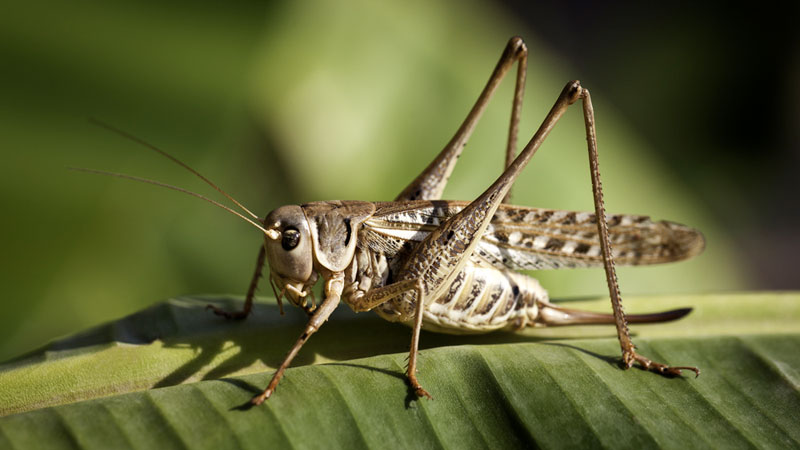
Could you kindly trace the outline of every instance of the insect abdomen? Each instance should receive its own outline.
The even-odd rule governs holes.
[[[517,330],[532,325],[538,314],[538,304],[548,300],[548,294],[535,279],[512,271],[503,271],[488,267],[467,266],[460,272],[447,293],[426,307],[423,319],[423,328],[433,331],[455,334],[482,333],[501,329]]]

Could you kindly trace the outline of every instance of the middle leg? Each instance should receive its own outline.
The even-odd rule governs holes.
[[[407,371],[407,378],[412,388],[417,396],[432,398],[430,394],[421,386],[416,376],[416,366],[418,353],[419,337],[421,330],[425,304],[424,303],[422,284],[419,279],[408,279],[370,290],[364,295],[353,299],[349,299],[348,303],[355,312],[368,311],[388,301],[402,296],[407,293],[415,295],[414,301],[410,304],[414,305],[413,314],[412,336]],[[406,322],[406,318],[411,315],[411,311],[401,311],[402,316],[400,321]]]

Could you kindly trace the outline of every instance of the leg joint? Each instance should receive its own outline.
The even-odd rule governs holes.
[[[527,56],[527,47],[522,38],[518,36],[513,36],[509,41],[507,45],[507,51],[514,56],[514,59],[520,59]]]
[[[565,98],[570,105],[574,103],[581,98],[585,98],[588,94],[588,90],[584,89],[581,85],[579,80],[573,80],[568,82],[564,88],[561,95]]]

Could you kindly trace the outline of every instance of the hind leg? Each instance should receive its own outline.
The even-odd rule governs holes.
[[[526,78],[527,58],[527,48],[521,38],[513,37],[509,41],[487,84],[473,107],[453,137],[444,148],[419,176],[396,197],[395,201],[408,200],[435,200],[440,199],[449,177],[453,170],[458,158],[472,133],[477,123],[500,83],[515,62],[518,62],[518,66],[506,152],[506,167],[510,165],[515,156],[518,128]],[[507,202],[509,194],[504,201]]]

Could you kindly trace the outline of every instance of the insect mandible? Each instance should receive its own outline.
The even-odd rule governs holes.
[[[479,97],[453,138],[419,176],[391,202],[327,201],[279,207],[261,219],[188,165],[148,143],[105,124],[98,124],[143,144],[192,172],[232,201],[242,212],[181,188],[142,178],[109,172],[81,169],[155,184],[197,196],[238,216],[261,230],[265,238],[259,248],[256,268],[241,311],[229,312],[209,304],[214,313],[230,319],[244,319],[249,315],[265,262],[270,262],[269,280],[282,311],[282,298],[305,310],[310,318],[304,330],[283,360],[265,390],[251,399],[258,406],[273,394],[285,370],[310,336],[320,329],[341,301],[357,312],[374,311],[386,320],[407,324],[413,329],[406,377],[417,397],[430,397],[417,378],[417,360],[420,329],[459,334],[578,324],[615,323],[625,369],[638,362],[644,369],[671,376],[680,375],[683,369],[700,374],[699,368],[661,364],[638,354],[628,332],[628,323],[669,321],[685,316],[691,309],[628,316],[623,312],[614,262],[629,265],[661,263],[685,259],[700,253],[704,247],[703,234],[691,228],[668,221],[654,222],[647,216],[617,215],[606,218],[598,164],[594,116],[590,93],[576,81],[569,81],[535,134],[517,156],[515,150],[526,75],[527,49],[521,37],[512,37]],[[506,204],[514,182],[568,107],[581,101],[587,138],[594,205],[594,213],[539,209]],[[470,202],[440,200],[443,190],[461,152],[498,85],[514,64],[518,65],[503,174],[477,198]],[[547,293],[536,280],[514,270],[604,266],[613,314],[602,314],[563,308],[549,302]],[[323,298],[317,306],[311,290],[320,278],[323,282]]]

